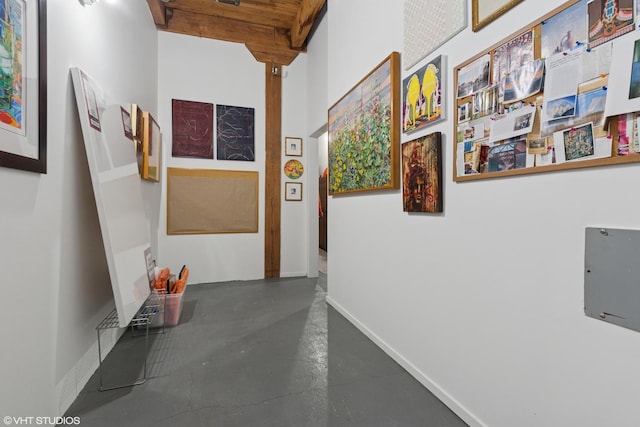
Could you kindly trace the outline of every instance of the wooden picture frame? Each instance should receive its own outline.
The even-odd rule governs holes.
[[[22,17],[18,22],[0,20],[0,26],[21,26],[17,31],[0,29],[0,34],[24,34],[23,39],[8,41],[13,52],[6,52],[6,58],[0,61],[4,65],[0,73],[0,84],[7,87],[1,92],[5,94],[0,100],[0,154],[0,166],[10,168],[45,174],[47,170],[46,148],[47,134],[47,60],[46,37],[47,33],[46,18],[46,0],[23,2],[16,0],[7,0],[22,11],[12,15]],[[27,26],[26,22],[35,22],[37,25]],[[17,76],[23,77],[20,81]]]
[[[502,82],[492,81],[488,89],[454,98],[456,109],[472,101],[474,110],[470,121],[461,122],[458,116],[453,117],[453,129],[456,139],[453,150],[453,182],[462,182],[522,175],[636,163],[640,163],[640,146],[629,131],[633,123],[636,108],[628,105],[619,110],[609,109],[609,102],[614,101],[618,104],[629,96],[629,80],[615,75],[619,69],[630,73],[631,66],[620,59],[633,57],[633,40],[616,40],[613,52],[619,52],[620,57],[613,56],[607,69],[601,69],[589,80],[577,82],[576,101],[572,104],[584,105],[576,110],[585,112],[565,118],[548,119],[549,104],[559,98],[546,97],[551,90],[548,83],[540,86],[540,92],[526,91],[524,100],[513,103],[498,103],[498,86],[507,89],[508,75],[515,79],[527,64],[543,60],[543,27],[582,0],[569,0],[494,44],[481,50],[475,55],[454,68],[454,87],[460,87],[461,73],[480,58],[489,55],[496,64],[496,52],[504,52],[504,47],[531,37],[533,42],[533,54],[529,48],[520,49],[519,56],[528,56],[517,70],[503,74]],[[587,133],[581,138],[585,148],[578,152],[573,141],[564,141],[562,131],[574,129],[591,122],[591,136]],[[565,63],[564,57],[576,53],[560,51],[556,62]],[[534,111],[536,118],[531,122],[524,116]],[[532,87],[539,76],[535,73],[530,75]],[[498,80],[501,73],[494,70],[491,80]],[[546,63],[545,72],[548,78],[549,68]]]
[[[476,32],[483,28],[523,1],[525,0],[472,0],[472,30]]]
[[[294,182],[285,182],[285,201],[302,201],[302,183]]]
[[[400,56],[398,52],[392,52],[328,110],[328,126],[329,130],[328,147],[329,194],[334,195],[367,191],[394,189],[399,188],[399,163],[400,115],[398,111],[400,107]]]
[[[285,137],[285,155],[290,156],[294,156],[301,157],[303,154],[302,138]]]
[[[159,182],[160,178],[161,136],[160,126],[154,118],[148,111],[143,111],[143,127],[142,150],[142,179]]]

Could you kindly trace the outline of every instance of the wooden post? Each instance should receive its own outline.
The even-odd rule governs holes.
[[[265,263],[264,269],[265,278],[280,278],[281,216],[281,133],[282,111],[282,93],[281,64],[265,63],[266,79],[265,97],[266,101],[266,134],[265,147],[266,151],[265,170]]]

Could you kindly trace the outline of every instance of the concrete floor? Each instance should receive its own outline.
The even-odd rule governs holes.
[[[223,427],[280,426],[434,426],[443,427],[467,425],[342,316],[325,303],[327,275],[321,274],[320,279],[294,278],[188,286],[185,293],[182,316],[178,325],[160,334],[150,335],[148,359],[147,380],[144,384],[108,391],[98,391],[99,375],[95,374],[65,415],[80,417],[82,426],[219,426]],[[130,383],[142,373],[144,337],[134,336],[128,331],[116,345],[103,364],[104,386]]]

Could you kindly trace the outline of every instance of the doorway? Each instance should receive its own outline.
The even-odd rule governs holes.
[[[318,160],[319,182],[318,186],[319,194],[319,219],[318,223],[319,259],[319,271],[324,274],[328,274],[327,261],[328,239],[328,175],[328,135],[325,131],[318,139]]]

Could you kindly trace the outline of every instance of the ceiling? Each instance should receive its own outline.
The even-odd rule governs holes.
[[[289,65],[298,54],[304,51],[314,24],[324,13],[326,0],[169,0],[147,0],[154,22],[159,30],[232,42],[243,43],[259,62],[283,65]],[[239,1],[236,6],[233,1]]]

